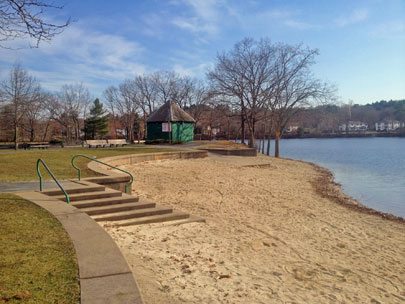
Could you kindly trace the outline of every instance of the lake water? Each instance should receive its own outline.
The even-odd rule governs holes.
[[[377,210],[394,214],[405,218],[405,138],[337,138],[335,139],[289,139],[281,140],[280,147],[280,156],[295,159],[313,162],[327,168],[333,172],[336,181],[341,184],[344,192],[353,197],[365,205]],[[274,142],[271,140],[271,154],[274,150]]]

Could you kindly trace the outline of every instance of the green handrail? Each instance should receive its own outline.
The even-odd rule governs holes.
[[[46,164],[42,159],[38,159],[36,164],[36,168],[37,174],[39,178],[40,186],[40,191],[44,190],[43,189],[43,187],[42,176],[40,170],[40,164],[44,165],[43,166],[47,171],[50,175],[61,190],[65,196],[66,200],[66,201],[69,205],[70,201],[70,198],[68,194],[64,189],[57,179]]]
[[[81,170],[79,167],[78,168],[74,162],[76,158],[81,157],[86,158],[109,167],[117,170],[127,174],[130,176],[130,180],[125,186],[125,193],[130,193],[129,189],[130,191],[134,179],[133,175],[129,172],[125,170],[118,168],[103,162],[99,160],[94,157],[86,156],[88,155],[79,154],[72,157],[71,162],[72,166],[77,170],[78,174],[78,179],[80,182],[81,178]]]

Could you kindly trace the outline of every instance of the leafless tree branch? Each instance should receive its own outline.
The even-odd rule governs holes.
[[[8,42],[18,39],[24,39],[29,38],[28,46],[32,48],[37,48],[41,41],[49,41],[55,36],[61,33],[65,28],[69,26],[71,22],[70,18],[65,22],[58,24],[47,21],[46,15],[49,10],[59,10],[63,9],[63,6],[59,6],[47,1],[35,0],[0,0],[0,47],[3,48],[16,49],[7,45]]]

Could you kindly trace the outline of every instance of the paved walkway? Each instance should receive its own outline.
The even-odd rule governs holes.
[[[6,183],[4,182],[0,183],[0,192],[12,192],[30,190],[39,190],[39,181],[30,181],[26,182],[14,182]],[[56,188],[58,187],[55,182],[51,181],[47,181],[43,183],[44,189]],[[76,183],[68,181],[63,181],[61,186],[68,186],[66,187],[78,185]]]

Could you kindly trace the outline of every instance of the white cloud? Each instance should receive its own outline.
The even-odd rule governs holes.
[[[191,18],[187,18],[177,17],[172,20],[172,24],[183,30],[187,30],[193,33],[205,33],[211,35],[212,35],[216,34],[218,30],[217,26],[213,23],[205,23],[201,22],[198,18],[193,17]]]
[[[300,12],[296,10],[280,9],[270,9],[257,14],[255,20],[252,22],[259,22],[263,24],[271,22],[279,25],[298,30],[305,30],[317,28],[318,26],[312,24],[304,21],[300,20]]]
[[[348,14],[341,16],[335,20],[335,24],[339,27],[343,27],[362,22],[368,19],[369,13],[367,9],[357,9]]]
[[[115,83],[129,77],[147,72],[146,66],[139,62],[145,50],[137,43],[122,36],[102,33],[86,28],[85,26],[73,25],[60,35],[56,37],[51,43],[42,43],[39,49],[29,49],[17,51],[12,51],[4,50],[0,61],[4,67],[6,64],[10,66],[16,61],[21,61],[23,66],[30,66],[29,70],[35,75],[45,88],[53,90],[57,90],[60,85],[64,83],[77,82],[83,82],[90,87],[100,90],[103,83]]]
[[[312,29],[316,27],[316,26],[313,25],[308,23],[296,20],[291,19],[287,19],[282,23],[288,27],[295,29],[302,30]]]
[[[397,35],[401,36],[405,36],[405,21],[401,20],[392,20],[394,21],[389,21],[384,23],[378,24],[371,33],[374,36],[380,37],[384,37],[397,36]]]
[[[175,72],[181,75],[182,76],[194,76],[192,69],[184,67],[183,65],[179,64],[175,64],[173,67],[174,72]]]
[[[176,17],[172,20],[172,24],[180,29],[187,30],[193,33],[202,34],[214,35],[218,33],[220,29],[221,14],[227,13],[230,11],[226,8],[226,4],[224,1],[208,0],[182,0],[178,2],[172,2],[172,4],[179,5],[185,5],[191,9],[191,15],[185,15]]]
[[[184,3],[192,7],[197,15],[198,16],[202,19],[209,21],[210,20],[216,19],[218,16],[218,12],[219,4],[222,2],[215,0],[183,0]]]
[[[60,55],[68,57],[72,61],[76,63],[96,64],[100,64],[114,68],[126,66],[129,58],[139,55],[142,51],[142,47],[136,43],[123,37],[84,29],[75,26],[70,28],[64,33],[55,38],[50,44],[42,46],[39,50],[43,53],[52,56],[58,56]]]
[[[203,77],[207,71],[212,65],[212,63],[208,63],[204,62],[205,63],[200,63],[195,65],[189,66],[184,65],[180,63],[177,63],[173,65],[172,69],[177,73],[183,76],[198,77],[196,78]]]
[[[260,13],[259,12],[259,17],[264,18],[273,19],[271,20],[278,19],[287,19],[291,18],[295,15],[297,14],[297,13],[290,10],[280,9],[270,9],[272,10],[267,10]]]
[[[165,28],[166,22],[167,17],[161,15],[157,13],[150,13],[141,17],[141,19],[144,25],[142,28],[142,33],[148,36],[155,37],[153,38],[158,38],[164,35]]]

